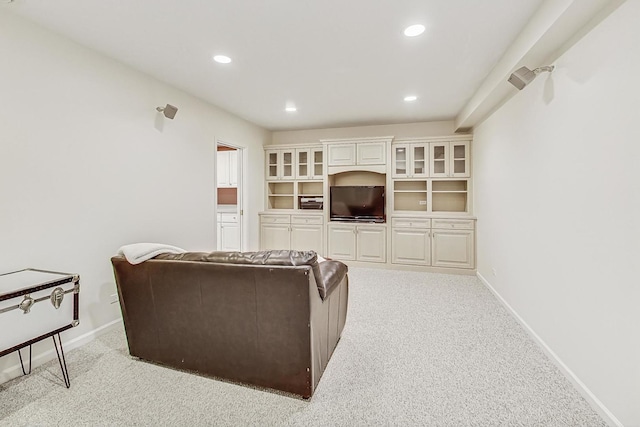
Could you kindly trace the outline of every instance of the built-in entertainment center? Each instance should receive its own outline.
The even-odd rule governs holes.
[[[342,260],[353,265],[438,271],[471,274],[475,271],[475,218],[472,213],[472,184],[470,170],[470,151],[471,135],[454,135],[441,137],[409,138],[377,137],[323,140],[310,144],[273,145],[265,147],[265,210],[260,213],[260,249],[283,249],[314,250],[322,256]]]

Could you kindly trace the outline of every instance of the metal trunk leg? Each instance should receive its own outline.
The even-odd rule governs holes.
[[[31,373],[32,363],[32,347],[33,346],[29,345],[29,368],[28,373],[25,369],[23,361],[21,354],[21,349],[17,350],[19,357],[21,365],[22,370],[24,375],[27,375]]]
[[[52,336],[58,359],[62,373],[64,382],[66,387],[70,389],[70,380],[67,367],[65,358],[61,339],[59,333]],[[59,341],[60,351],[58,349],[58,343]],[[56,335],[58,339],[56,342]]]

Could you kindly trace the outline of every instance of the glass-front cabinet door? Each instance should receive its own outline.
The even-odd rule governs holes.
[[[266,180],[277,180],[279,176],[278,165],[279,150],[271,150],[266,152]]]
[[[296,149],[296,179],[308,179],[319,180],[323,179],[324,171],[323,147],[314,147],[312,148],[302,148]]]
[[[296,179],[308,179],[310,175],[311,170],[310,159],[310,149],[296,149],[296,157],[297,161],[296,174]]]
[[[469,164],[469,141],[462,141],[460,142],[450,142],[450,154],[451,158],[450,165],[450,176],[455,177],[470,177]]]
[[[282,167],[281,170],[280,179],[293,179],[295,176],[294,162],[295,154],[295,150],[281,150],[281,163]]]
[[[409,144],[399,144],[394,146],[392,153],[392,168],[393,166],[392,176],[395,178],[402,178],[409,177],[409,171],[408,167],[409,163]]]
[[[295,149],[289,150],[268,150],[265,152],[266,158],[266,180],[286,180],[293,179],[296,173],[295,166]]]
[[[428,173],[429,167],[428,163],[429,153],[429,143],[413,143],[411,144],[398,144],[393,146],[392,155],[392,176],[395,178],[413,178],[428,177]]]
[[[411,177],[428,177],[428,144],[412,144],[411,147]]]
[[[438,142],[430,144],[431,164],[430,177],[449,177],[449,142]]]
[[[311,169],[310,178],[318,180],[319,179],[323,179],[324,171],[324,156],[323,147],[317,147],[310,150]]]

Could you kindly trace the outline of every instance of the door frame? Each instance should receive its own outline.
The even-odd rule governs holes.
[[[217,232],[218,226],[217,222],[218,204],[217,189],[218,187],[217,178],[218,146],[222,146],[234,149],[237,151],[237,208],[236,212],[238,216],[239,238],[240,246],[239,250],[242,251],[245,246],[244,239],[244,231],[245,227],[244,220],[243,181],[243,163],[245,147],[230,143],[227,141],[216,137],[215,142],[215,148],[214,163],[215,167],[214,180],[214,214],[215,246],[218,251],[219,249],[217,243],[218,239]]]

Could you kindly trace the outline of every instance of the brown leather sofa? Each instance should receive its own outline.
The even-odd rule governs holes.
[[[347,266],[337,261],[317,262],[316,252],[283,251],[229,252],[163,254],[134,266],[122,256],[113,256],[112,260],[130,355],[171,367],[229,380],[288,392],[307,398],[311,397],[338,342],[346,320],[348,293]]]

